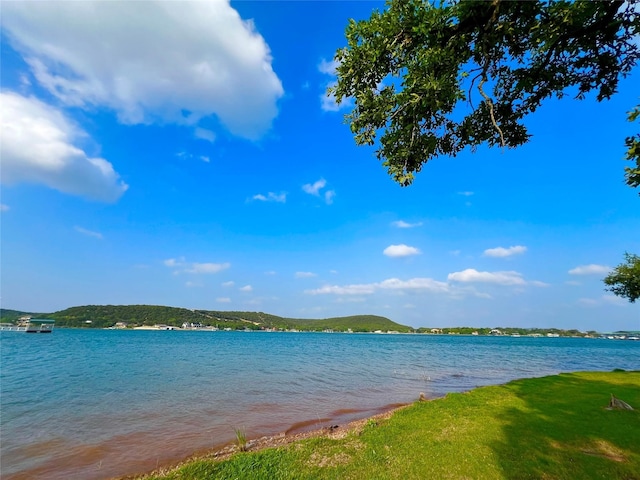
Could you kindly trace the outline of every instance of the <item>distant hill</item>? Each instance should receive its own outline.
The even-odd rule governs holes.
[[[262,312],[196,310],[163,306],[141,305],[89,305],[73,307],[53,313],[38,313],[4,309],[0,309],[0,323],[14,323],[22,316],[42,317],[55,319],[57,327],[92,328],[110,328],[120,321],[130,326],[152,326],[158,324],[180,327],[185,322],[195,324],[240,330],[249,329],[256,330],[267,329],[313,331],[332,330],[338,332],[348,331],[359,332],[391,331],[451,335],[532,335],[543,336],[547,335],[581,337],[599,335],[594,331],[582,332],[574,329],[503,327],[447,327],[439,328],[423,327],[415,329],[396,323],[385,317],[370,315],[361,315],[320,319],[299,319],[282,317]],[[629,334],[631,332],[617,332]]]
[[[25,316],[29,316],[36,317],[43,316],[43,314],[31,312],[26,312],[8,309],[0,309],[0,323],[15,323],[20,317]]]
[[[350,329],[355,332],[372,332],[377,330],[388,331],[408,332],[412,329],[407,326],[396,323],[385,317],[370,315],[361,315],[342,317],[338,317],[323,319],[303,319],[285,318],[259,312],[227,312],[214,311],[206,313],[220,319],[224,319],[229,321],[236,320],[240,320],[244,322],[249,322],[271,328],[280,328],[306,330],[323,330],[330,329],[336,331],[346,331]]]
[[[90,305],[73,307],[45,315],[56,320],[56,326],[90,328],[105,328],[114,326],[118,322],[126,322],[129,326],[162,324],[180,327],[184,322],[235,329],[295,329],[305,331],[317,331],[329,329],[336,331],[372,332],[376,330],[406,332],[411,331],[410,327],[398,324],[385,317],[370,315],[362,315],[321,319],[298,319],[281,317],[261,312],[216,311],[200,310],[161,306],[141,305]]]

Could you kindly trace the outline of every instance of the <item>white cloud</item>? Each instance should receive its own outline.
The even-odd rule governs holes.
[[[201,127],[196,127],[194,131],[194,136],[199,139],[205,140],[213,144],[216,138],[215,132],[212,131]]]
[[[450,290],[449,286],[447,283],[434,280],[430,278],[415,278],[404,281],[396,278],[390,278],[378,284],[381,289],[388,290],[420,290],[440,292],[449,292]]]
[[[376,290],[376,284],[357,284],[353,285],[348,285],[342,286],[332,285],[327,285],[317,289],[307,290],[304,292],[313,295],[322,294],[353,295],[360,295],[373,294]]]
[[[391,223],[391,225],[396,227],[399,228],[412,228],[422,226],[423,224],[422,222],[410,223],[406,222],[402,220],[398,220]]]
[[[216,297],[216,302],[221,303],[230,303],[231,301],[232,300],[228,297],[218,297],[217,299]]]
[[[323,188],[324,188],[326,184],[326,180],[322,178],[312,184],[306,184],[302,186],[303,191],[307,193],[312,195],[319,196],[319,191]]]
[[[242,287],[238,290],[245,292],[251,292],[253,289],[254,288],[250,285],[246,285]]]
[[[320,197],[320,191],[325,187],[327,183],[325,179],[321,178],[312,184],[304,184],[301,189],[308,194]],[[324,199],[327,205],[331,205],[336,194],[335,190],[329,190],[324,193]]]
[[[178,259],[172,258],[163,261],[165,266],[179,269],[173,272],[176,273],[205,274],[213,274],[227,269],[232,265],[229,263],[208,263],[186,262],[183,256]]]
[[[2,159],[1,166],[2,182],[10,184],[22,182],[43,184],[65,193],[81,196],[104,202],[114,202],[128,189],[128,185],[123,182],[111,164],[106,159],[90,157],[85,151],[75,145],[79,139],[88,136],[59,111],[33,97],[24,97],[14,92],[1,92],[0,97],[1,110],[0,121],[2,137],[1,148]]]
[[[588,298],[581,298],[576,302],[580,305],[586,307],[590,307],[597,306],[598,302],[596,300]]]
[[[602,295],[602,299],[605,303],[617,306],[624,306],[628,305],[628,301],[620,297],[613,295]]]
[[[164,265],[171,268],[178,267],[184,265],[185,260],[183,256],[178,259],[171,258],[163,261]]]
[[[236,284],[235,283],[234,281],[226,281],[228,282],[223,282],[221,285],[224,287],[232,287]]]
[[[296,278],[309,278],[318,276],[315,273],[311,272],[296,272],[295,275]]]
[[[27,74],[23,73],[21,73],[19,78],[21,86],[26,87],[32,86],[31,85],[31,81]]]
[[[599,299],[587,298],[581,298],[576,302],[580,305],[586,307],[593,307],[606,305],[610,305],[623,307],[629,304],[625,299],[609,294],[604,294]]]
[[[333,202],[333,198],[334,198],[336,194],[334,190],[330,190],[326,192],[325,193],[325,200],[326,204],[331,205]]]
[[[336,100],[335,94],[331,93],[328,94],[325,92],[320,95],[321,105],[321,110],[328,112],[337,112],[343,109],[350,107],[352,103],[351,99],[345,98],[339,103]],[[331,82],[327,83],[326,88],[331,88],[338,84],[335,80]]]
[[[467,269],[463,271],[450,273],[447,277],[449,281],[468,283],[490,283],[502,285],[524,285],[527,283],[519,272],[513,271],[482,272],[474,269]]]
[[[497,257],[501,258],[508,257],[513,255],[522,254],[527,251],[527,247],[519,245],[517,246],[513,246],[506,248],[502,247],[498,247],[484,250],[483,256],[493,257]]]
[[[0,212],[5,212],[10,210],[10,207],[8,205],[4,204],[0,204]]]
[[[208,274],[217,273],[230,267],[230,263],[191,263],[189,268],[185,269],[185,273],[204,274]]]
[[[430,278],[414,278],[407,280],[402,280],[395,278],[391,278],[381,282],[366,284],[355,284],[342,286],[332,285],[328,285],[317,289],[307,290],[304,292],[312,295],[323,294],[350,295],[367,295],[375,293],[377,291],[385,291],[408,292],[424,291],[442,293],[446,293],[450,292],[450,287],[447,283],[434,280]]]
[[[203,286],[202,283],[190,281],[187,281],[185,284],[186,287],[191,288],[197,287],[201,287]]]
[[[336,68],[340,65],[336,60],[327,61],[323,58],[318,66],[319,73],[320,72],[331,77],[331,79],[325,84],[325,88],[323,92],[320,96],[321,104],[321,108],[323,111],[336,112],[342,109],[350,107],[352,104],[352,99],[348,98],[344,98],[340,103],[336,102],[335,94],[327,94],[326,90],[333,87],[337,84],[336,73]]]
[[[416,255],[421,254],[420,250],[414,247],[408,246],[404,244],[397,245],[391,245],[383,250],[383,254],[389,257],[395,258]]]
[[[80,107],[101,106],[115,110],[121,122],[127,124],[160,122],[195,125],[204,117],[215,116],[232,134],[254,140],[260,138],[270,127],[278,112],[277,101],[284,94],[281,82],[273,70],[269,47],[252,22],[243,20],[227,0],[204,2],[110,2],[86,0],[82,2],[5,2],[2,7],[2,27],[14,48],[24,56],[38,82],[65,104]]]
[[[474,195],[474,192],[472,191],[461,191],[456,193],[459,195],[464,196],[470,196]]]
[[[210,159],[209,157],[204,155],[196,156],[190,153],[184,152],[186,151],[181,151],[176,154],[177,157],[184,159],[197,159],[202,161],[206,163],[210,163]]]
[[[252,197],[252,200],[267,202],[271,202],[286,203],[286,199],[287,193],[283,192],[277,194],[273,192],[269,192],[266,196],[262,194],[257,194]]]
[[[574,268],[568,271],[569,274],[574,275],[579,275],[602,274],[607,274],[612,270],[611,267],[595,264],[591,264],[587,265],[582,265]]]
[[[318,69],[321,73],[329,75],[336,76],[336,70],[340,63],[335,60],[327,61],[323,58],[318,66]]]
[[[77,226],[73,228],[78,232],[84,235],[100,239],[103,239],[103,235],[101,233],[93,231]]]

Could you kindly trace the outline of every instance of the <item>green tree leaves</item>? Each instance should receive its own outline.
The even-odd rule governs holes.
[[[604,283],[608,286],[607,290],[611,291],[616,295],[627,299],[633,304],[640,296],[640,256],[633,254],[625,253],[625,262],[617,266],[608,276],[603,279]]]
[[[625,143],[627,148],[626,159],[630,161],[635,161],[635,167],[625,167],[625,177],[627,185],[631,187],[636,187],[640,186],[640,133],[626,138]],[[640,118],[640,105],[638,105],[628,115],[628,121],[633,122]]]
[[[639,58],[638,45],[634,38],[640,31],[640,21],[635,10],[637,1],[565,2],[520,2],[488,1],[432,2],[425,0],[390,0],[384,12],[375,11],[369,20],[357,22],[351,20],[346,30],[347,46],[336,53],[338,82],[331,90],[338,102],[347,97],[354,98],[354,109],[346,117],[358,145],[375,145],[377,155],[394,180],[404,186],[409,185],[425,163],[437,156],[455,156],[466,147],[474,148],[480,145],[516,147],[528,141],[529,134],[522,120],[538,108],[545,99],[570,93],[581,99],[594,90],[598,100],[607,99],[615,93],[620,79],[629,73]]]

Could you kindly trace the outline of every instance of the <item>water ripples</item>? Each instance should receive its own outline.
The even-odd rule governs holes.
[[[3,332],[0,336],[2,399],[2,478],[11,479],[100,479],[147,470],[162,462],[179,459],[192,452],[233,441],[235,427],[244,428],[250,437],[304,428],[315,428],[372,414],[387,405],[415,401],[421,391],[431,398],[484,385],[503,383],[511,379],[579,370],[637,369],[640,364],[640,343],[584,339],[508,338],[445,336],[284,333],[59,330],[48,336],[32,336]]]

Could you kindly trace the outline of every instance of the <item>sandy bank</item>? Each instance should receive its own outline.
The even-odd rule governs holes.
[[[388,419],[397,411],[410,405],[410,404],[392,406],[384,412],[343,424],[295,433],[296,430],[291,428],[284,432],[274,435],[247,440],[246,451],[253,452],[269,448],[275,448],[288,445],[304,439],[324,437],[334,439],[341,439],[352,433],[359,433],[368,422],[372,421]],[[117,478],[121,480],[143,480],[148,477],[153,476],[164,475],[175,469],[195,460],[224,460],[239,452],[238,445],[230,444],[206,451],[198,452],[178,463],[162,467],[146,474],[130,475]]]

